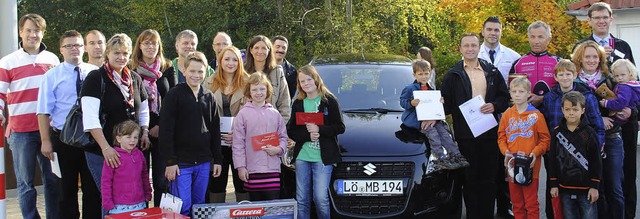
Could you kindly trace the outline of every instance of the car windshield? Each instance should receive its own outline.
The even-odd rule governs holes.
[[[411,65],[386,65],[364,64],[341,64],[337,65],[323,65],[315,66],[317,70],[320,74],[326,87],[338,98],[342,110],[365,109],[376,109],[403,110],[400,105],[399,98],[404,87],[414,81]]]

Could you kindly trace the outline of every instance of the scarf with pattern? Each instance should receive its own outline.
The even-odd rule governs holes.
[[[110,66],[108,60],[104,65],[104,66],[108,73],[107,75],[111,80],[119,89],[124,97],[124,101],[130,108],[134,108],[134,94],[133,85],[132,81],[133,81],[131,74],[129,70],[126,66],[122,69],[122,76]]]
[[[149,65],[143,62],[137,67],[136,72],[141,76],[143,80],[143,84],[148,95],[148,102],[150,111],[154,113],[159,114],[160,97],[158,99],[158,90],[156,82],[162,75],[162,73],[160,70],[160,61],[158,58],[155,62]]]

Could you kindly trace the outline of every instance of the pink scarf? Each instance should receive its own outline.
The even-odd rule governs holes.
[[[601,75],[600,70],[597,70],[595,73],[590,75],[586,73],[583,71],[579,74],[579,78],[588,85],[591,89],[596,90],[597,90],[597,86],[598,84],[601,80]]]
[[[160,70],[160,62],[158,58],[155,62],[149,65],[143,62],[138,66],[136,72],[141,76],[143,80],[143,84],[148,94],[149,106],[150,110],[155,113],[159,115],[159,105],[158,90],[156,82],[162,75],[162,73]]]

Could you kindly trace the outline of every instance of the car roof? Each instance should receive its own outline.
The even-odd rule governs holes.
[[[405,56],[385,54],[367,53],[362,54],[348,53],[341,54],[335,54],[321,55],[314,58],[309,64],[314,66],[321,65],[352,64],[377,64],[406,65],[410,65],[412,60]]]

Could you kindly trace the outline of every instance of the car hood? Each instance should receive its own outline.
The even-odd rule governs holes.
[[[397,156],[412,156],[426,153],[426,146],[418,131],[405,128],[401,128],[401,113],[390,112],[385,114],[383,113],[372,114],[360,113],[343,113],[343,118],[346,128],[345,133],[339,136],[339,143],[341,147],[342,155],[346,157]]]

